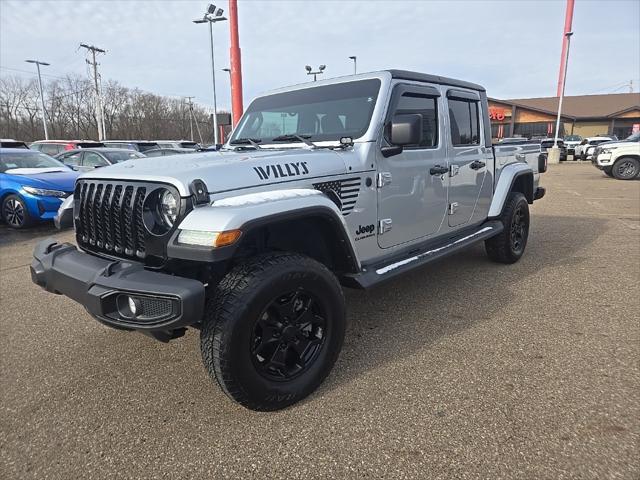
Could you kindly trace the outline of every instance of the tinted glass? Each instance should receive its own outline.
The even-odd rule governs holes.
[[[256,99],[248,108],[239,126],[235,131],[231,141],[237,138],[258,138],[267,143],[279,135],[310,135],[312,141],[337,140],[345,136],[360,137],[367,131],[379,91],[381,81],[372,79],[311,88],[271,95]]]
[[[48,155],[55,155],[63,151],[63,147],[55,144],[40,144],[40,151]]]
[[[147,157],[155,157],[162,156],[164,155],[163,150],[148,150],[144,155]]]
[[[437,146],[438,137],[437,124],[437,100],[436,98],[410,92],[406,92],[400,97],[394,114],[421,114],[423,121],[423,128],[420,143],[413,147],[433,147]]]
[[[195,142],[180,142],[179,145],[182,148],[191,148],[195,149],[199,148],[199,144]]]
[[[8,170],[22,168],[54,168],[58,167],[66,171],[70,171],[61,162],[45,154],[33,151],[21,154],[0,152],[0,172],[4,172]],[[15,150],[22,153],[24,150]]]
[[[60,160],[65,164],[69,166],[75,166],[79,165],[81,160],[82,152],[73,152],[75,153],[62,154],[62,156],[58,159]]]
[[[108,165],[108,162],[98,154],[93,152],[85,152],[84,156],[83,165],[89,167],[99,167]]]
[[[123,152],[115,151],[111,151],[109,152],[103,152],[103,155],[112,163],[116,163],[132,159],[138,158],[142,158],[145,156],[135,151],[121,151]]]
[[[466,101],[454,99],[449,99],[448,103],[449,107],[451,138],[454,146],[473,145],[479,144],[479,131],[478,108],[478,102],[472,101]]]
[[[134,145],[137,145],[137,150],[141,152],[144,152],[151,149],[158,148],[158,144],[154,142],[149,142],[145,143],[141,142],[139,142]]]

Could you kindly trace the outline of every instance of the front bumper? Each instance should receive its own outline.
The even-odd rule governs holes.
[[[147,270],[138,262],[112,261],[82,252],[70,243],[58,244],[51,238],[38,243],[34,250],[31,272],[33,282],[50,292],[64,295],[83,305],[89,313],[105,324],[118,328],[138,330],[151,334],[159,339],[171,338],[171,332],[199,322],[204,309],[205,293],[204,285],[199,281]],[[134,302],[136,313],[130,310],[128,300],[131,296]]]

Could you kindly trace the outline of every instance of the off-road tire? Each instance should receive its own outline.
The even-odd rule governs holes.
[[[612,167],[612,174],[614,178],[621,180],[630,180],[636,178],[640,173],[640,161],[636,158],[627,156],[627,157],[618,158]]]
[[[0,206],[0,215],[2,216],[2,220],[11,228],[16,229],[23,229],[32,225],[33,224],[33,220],[30,215],[26,204],[20,196],[14,194],[10,194],[3,199]]]
[[[215,378],[224,392],[232,399],[249,409],[259,411],[270,411],[282,409],[299,401],[314,391],[328,375],[337,359],[343,343],[345,331],[345,302],[341,287],[335,276],[322,264],[304,255],[293,253],[270,253],[251,258],[236,266],[223,278],[207,301],[200,338],[203,361],[211,377]],[[266,310],[280,295],[286,295],[288,291],[305,292],[314,297],[322,309],[326,318],[323,341],[312,362],[299,375],[289,379],[268,379],[256,364],[256,358],[252,350],[252,339],[259,319],[264,318]]]
[[[503,224],[504,228],[501,233],[485,241],[485,249],[488,256],[492,261],[507,264],[511,264],[516,262],[523,256],[528,238],[530,218],[527,200],[523,194],[519,192],[511,192],[508,196],[505,202],[502,213],[499,219]]]

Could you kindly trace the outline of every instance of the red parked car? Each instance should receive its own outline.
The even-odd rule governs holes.
[[[42,140],[34,142],[29,145],[29,148],[36,150],[48,155],[53,156],[58,154],[67,150],[72,150],[80,148],[87,148],[104,147],[104,144],[100,142],[89,140]]]

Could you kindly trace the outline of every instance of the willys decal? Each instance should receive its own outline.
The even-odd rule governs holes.
[[[307,166],[307,162],[294,162],[290,163],[280,164],[252,167],[261,180],[276,179],[287,177],[300,176],[308,174],[309,170]]]

